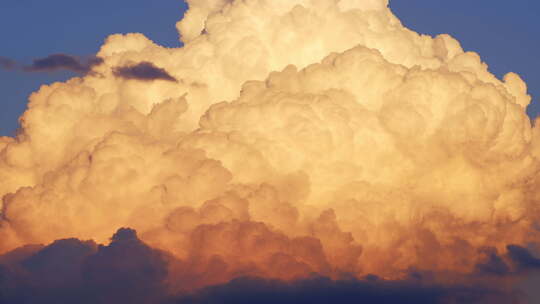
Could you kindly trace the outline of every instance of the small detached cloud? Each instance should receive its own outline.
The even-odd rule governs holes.
[[[30,65],[23,65],[12,59],[0,56],[0,69],[9,70],[15,70],[32,73],[37,72],[69,71],[84,75],[89,74],[94,66],[96,66],[102,63],[103,59],[93,56],[82,57],[65,54],[53,54],[45,57],[34,59]]]
[[[53,54],[46,57],[33,60],[33,63],[29,66],[24,67],[24,70],[30,72],[46,72],[62,70],[67,70],[78,73],[82,74],[86,74],[90,72],[93,67],[100,64],[103,60],[98,57],[91,57],[86,59],[74,56],[65,54]]]
[[[157,67],[153,63],[144,61],[137,64],[128,66],[118,67],[114,69],[115,76],[127,79],[131,79],[145,81],[161,80],[177,82],[177,79],[170,75],[165,69]]]

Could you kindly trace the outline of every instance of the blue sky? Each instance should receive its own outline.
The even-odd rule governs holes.
[[[186,7],[182,1],[176,0],[102,0],[84,1],[62,0],[47,1],[39,0],[0,0],[0,56],[11,58],[24,63],[55,53],[63,53],[82,56],[94,54],[107,36],[114,33],[141,32],[159,44],[174,47],[180,45],[174,23],[179,20]],[[540,46],[540,3],[536,0],[517,0],[513,1],[491,0],[391,0],[392,9],[405,25],[418,32],[434,35],[441,33],[448,33],[460,40],[464,49],[478,52],[496,75],[500,77],[509,71],[518,72],[527,82],[534,102],[540,95],[540,61],[537,57]],[[18,125],[17,119],[25,109],[28,95],[39,88],[41,84],[64,80],[74,75],[67,72],[45,73],[28,73],[0,70],[0,135],[13,135]],[[540,112],[540,105],[534,104],[529,109],[530,116],[537,116]]]

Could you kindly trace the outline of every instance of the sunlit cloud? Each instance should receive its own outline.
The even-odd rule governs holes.
[[[31,96],[17,138],[0,137],[0,241],[7,286],[31,286],[48,297],[53,290],[78,290],[86,285],[92,297],[101,294],[110,302],[150,303],[161,300],[204,302],[217,296],[236,298],[241,286],[255,286],[254,298],[266,295],[275,287],[285,297],[307,296],[309,291],[327,286],[333,295],[345,291],[364,301],[385,299],[384,294],[411,295],[411,304],[466,300],[470,302],[509,303],[523,299],[516,288],[521,279],[538,267],[538,220],[540,132],[525,113],[531,100],[525,82],[513,72],[498,80],[477,53],[464,51],[457,40],[446,34],[433,37],[420,35],[404,27],[383,0],[309,1],[305,0],[191,1],[184,18],[176,24],[185,46],[171,49],[159,46],[141,34],[111,35],[94,58],[86,61],[67,55],[54,55],[34,61],[27,71],[69,70],[82,74],[66,82],[43,86]],[[46,276],[57,263],[65,267],[56,284],[32,278]],[[62,252],[68,252],[70,264],[62,264]],[[323,283],[312,278],[324,277]]]

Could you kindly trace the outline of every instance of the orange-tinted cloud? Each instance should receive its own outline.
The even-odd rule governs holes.
[[[141,242],[131,232],[121,231],[149,264],[152,280],[142,282],[152,291],[166,281],[167,289],[181,293],[247,276],[290,282],[310,277],[314,273],[331,279],[376,277],[389,282],[408,280],[411,272],[434,284],[448,285],[493,283],[511,289],[537,264],[539,179],[540,157],[538,124],[532,124],[525,111],[531,100],[523,80],[513,72],[498,80],[476,53],[464,52],[458,41],[447,35],[421,36],[402,26],[382,0],[340,1],[265,0],[261,1],[192,1],[184,19],[177,24],[185,45],[175,50],[159,46],[140,34],[110,35],[97,55],[103,61],[87,75],[47,86],[32,95],[17,138],[0,137],[0,194],[2,201],[0,228],[0,253],[29,244],[48,244],[58,239],[75,238],[104,244],[117,226],[137,229]],[[115,249],[97,248],[100,253],[119,263]],[[96,275],[94,285],[109,286],[108,281]],[[97,260],[96,268],[109,259]]]

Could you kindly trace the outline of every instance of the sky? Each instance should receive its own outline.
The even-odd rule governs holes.
[[[57,53],[84,56],[96,53],[107,36],[116,33],[140,32],[159,44],[170,47],[181,46],[174,25],[180,19],[186,7],[182,1],[172,0],[148,1],[144,0],[116,1],[99,0],[78,2],[65,0],[46,1],[34,0],[2,0],[0,4],[0,35],[4,41],[0,47],[0,55],[28,64],[34,59]],[[500,77],[508,72],[516,72],[528,83],[533,102],[527,111],[534,118],[540,113],[540,105],[534,102],[540,94],[540,62],[537,58],[540,45],[540,21],[538,14],[540,3],[534,0],[500,1],[480,0],[476,1],[462,0],[393,0],[390,4],[393,11],[406,26],[418,32],[432,35],[448,33],[460,40],[465,50],[478,52],[494,74]],[[18,118],[26,107],[27,97],[42,84],[65,80],[75,75],[68,72],[29,73],[0,70],[0,90],[3,111],[0,115],[0,135],[13,135],[18,126]]]

